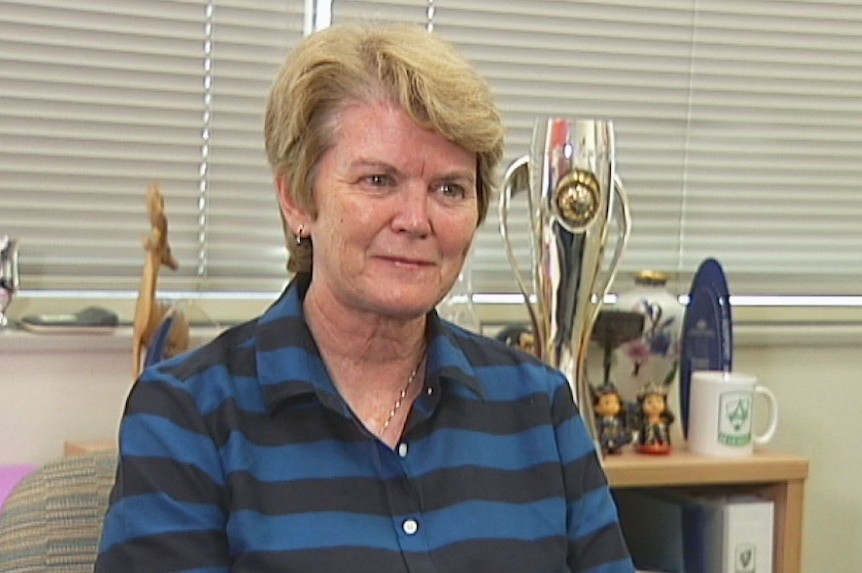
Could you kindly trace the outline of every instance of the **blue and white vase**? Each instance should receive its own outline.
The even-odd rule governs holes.
[[[611,379],[616,385],[625,400],[635,400],[639,392],[648,384],[658,385],[669,389],[675,383],[679,370],[681,329],[684,313],[684,307],[676,296],[666,289],[668,274],[657,271],[641,271],[635,274],[635,287],[619,294],[615,307],[620,310],[634,311],[644,315],[644,328],[641,336],[622,344],[615,350],[611,368]]]

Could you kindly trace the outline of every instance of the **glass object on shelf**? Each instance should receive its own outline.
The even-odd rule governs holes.
[[[0,329],[5,328],[8,323],[8,318],[6,312],[18,288],[19,280],[18,253],[18,246],[17,241],[6,235],[0,235]]]
[[[437,307],[437,311],[440,317],[468,330],[477,333],[481,333],[481,324],[473,298],[472,277],[472,251],[467,256],[458,278],[450,291]]]

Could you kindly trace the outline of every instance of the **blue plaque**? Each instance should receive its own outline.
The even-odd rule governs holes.
[[[733,352],[732,316],[729,289],[723,269],[715,259],[710,258],[703,261],[695,275],[690,288],[688,304],[684,313],[681,340],[680,369],[680,399],[681,419],[683,434],[687,436],[691,375],[693,371],[704,370],[728,371],[732,370]]]

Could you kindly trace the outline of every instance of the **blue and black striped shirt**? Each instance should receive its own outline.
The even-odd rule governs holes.
[[[338,394],[302,317],[303,286],[294,283],[261,318],[228,330],[206,346],[146,370],[130,393],[120,430],[120,466],[104,528],[96,572],[303,572],[395,573],[400,572],[528,573],[557,572],[633,573],[607,483],[564,376],[519,351],[462,330],[429,314],[429,345],[424,389],[413,405],[402,439],[393,451],[365,429]]]

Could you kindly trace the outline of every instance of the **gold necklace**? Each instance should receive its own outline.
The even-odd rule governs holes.
[[[409,390],[415,378],[424,359],[424,352],[422,357],[416,365],[410,375],[406,383],[399,393],[384,422],[380,431],[381,435],[386,431],[395,416],[400,409],[407,396]]]

